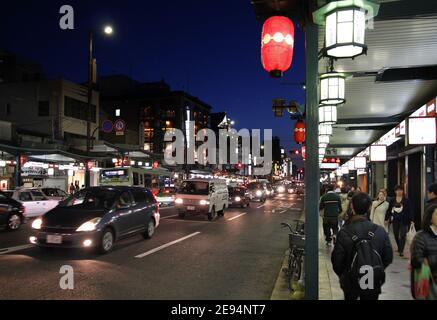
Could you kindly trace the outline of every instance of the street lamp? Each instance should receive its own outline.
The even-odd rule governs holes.
[[[330,136],[333,134],[333,130],[332,125],[323,123],[322,123],[320,124],[319,125],[319,135],[323,135]]]
[[[345,103],[345,78],[346,78],[344,74],[333,71],[333,67],[331,67],[331,71],[327,73],[321,75],[320,79],[321,85],[321,91],[320,104],[325,105],[336,105]]]
[[[90,30],[88,40],[88,91],[87,126],[87,133],[86,146],[87,156],[89,156],[91,148],[91,126],[92,116],[91,112],[92,106],[92,98],[93,86],[96,80],[95,61],[93,51],[93,46],[94,36],[93,31]],[[85,186],[88,187],[90,186],[90,170],[86,165],[85,170]],[[113,34],[113,28],[108,25],[103,28],[103,33],[109,36]]]
[[[325,56],[336,58],[354,58],[360,55],[367,53],[367,47],[365,44],[365,37],[366,19],[371,19],[377,15],[380,7],[377,3],[367,0],[343,0],[339,1],[331,1],[313,13],[315,23],[321,25],[325,25],[325,46],[323,50]]]
[[[337,107],[334,105],[321,105],[319,108],[319,123],[334,124],[337,122]]]

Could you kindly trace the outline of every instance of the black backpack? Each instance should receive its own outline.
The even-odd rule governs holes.
[[[370,293],[380,292],[380,290],[385,281],[385,272],[381,256],[373,246],[372,241],[375,236],[375,233],[378,227],[377,225],[373,225],[371,230],[368,232],[366,237],[359,237],[355,234],[345,229],[344,230],[351,238],[354,242],[352,252],[352,260],[349,271],[349,275],[352,286],[356,291]],[[373,271],[373,283],[370,282],[371,275],[370,271]],[[366,279],[362,279],[365,275]]]

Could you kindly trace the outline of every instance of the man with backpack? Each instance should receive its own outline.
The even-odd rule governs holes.
[[[320,201],[319,208],[323,213],[323,228],[325,236],[327,246],[330,246],[333,239],[335,243],[339,227],[338,224],[338,220],[339,216],[342,211],[342,207],[341,200],[340,196],[334,192],[334,185],[328,185],[327,189],[327,193],[321,197]]]
[[[345,296],[345,300],[378,300],[381,293],[381,288],[385,281],[385,269],[393,262],[393,252],[389,237],[384,228],[373,223],[368,220],[368,213],[372,204],[372,200],[367,194],[359,192],[354,195],[351,200],[352,214],[349,223],[342,228],[338,234],[336,243],[331,258],[334,270],[340,279],[340,284]]]

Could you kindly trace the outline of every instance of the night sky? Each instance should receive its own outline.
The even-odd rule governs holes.
[[[261,22],[256,20],[253,8],[249,0],[228,0],[212,1],[190,0],[133,0],[119,1],[109,0],[77,1],[35,0],[29,1],[16,0],[3,3],[0,15],[0,47],[34,59],[42,64],[48,76],[52,78],[62,77],[77,82],[83,82],[87,77],[87,34],[90,29],[100,32],[104,24],[111,23],[116,31],[113,37],[107,38],[101,33],[96,37],[95,50],[100,75],[123,73],[143,82],[164,80],[175,90],[185,90],[211,105],[214,111],[226,111],[236,122],[237,128],[260,129],[273,128],[273,134],[281,137],[281,144],[289,150],[293,147],[293,123],[286,115],[281,119],[274,117],[271,108],[273,98],[282,97],[304,103],[304,90],[298,87],[280,84],[286,82],[304,82],[305,71],[303,31],[296,26],[295,53],[292,67],[282,79],[273,79],[263,70],[260,60]],[[75,10],[75,30],[64,31],[59,28],[59,8],[65,4],[72,5]]]

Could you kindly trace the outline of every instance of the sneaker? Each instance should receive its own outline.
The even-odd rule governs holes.
[[[403,253],[399,253],[400,258],[401,257],[404,257],[404,254]]]

